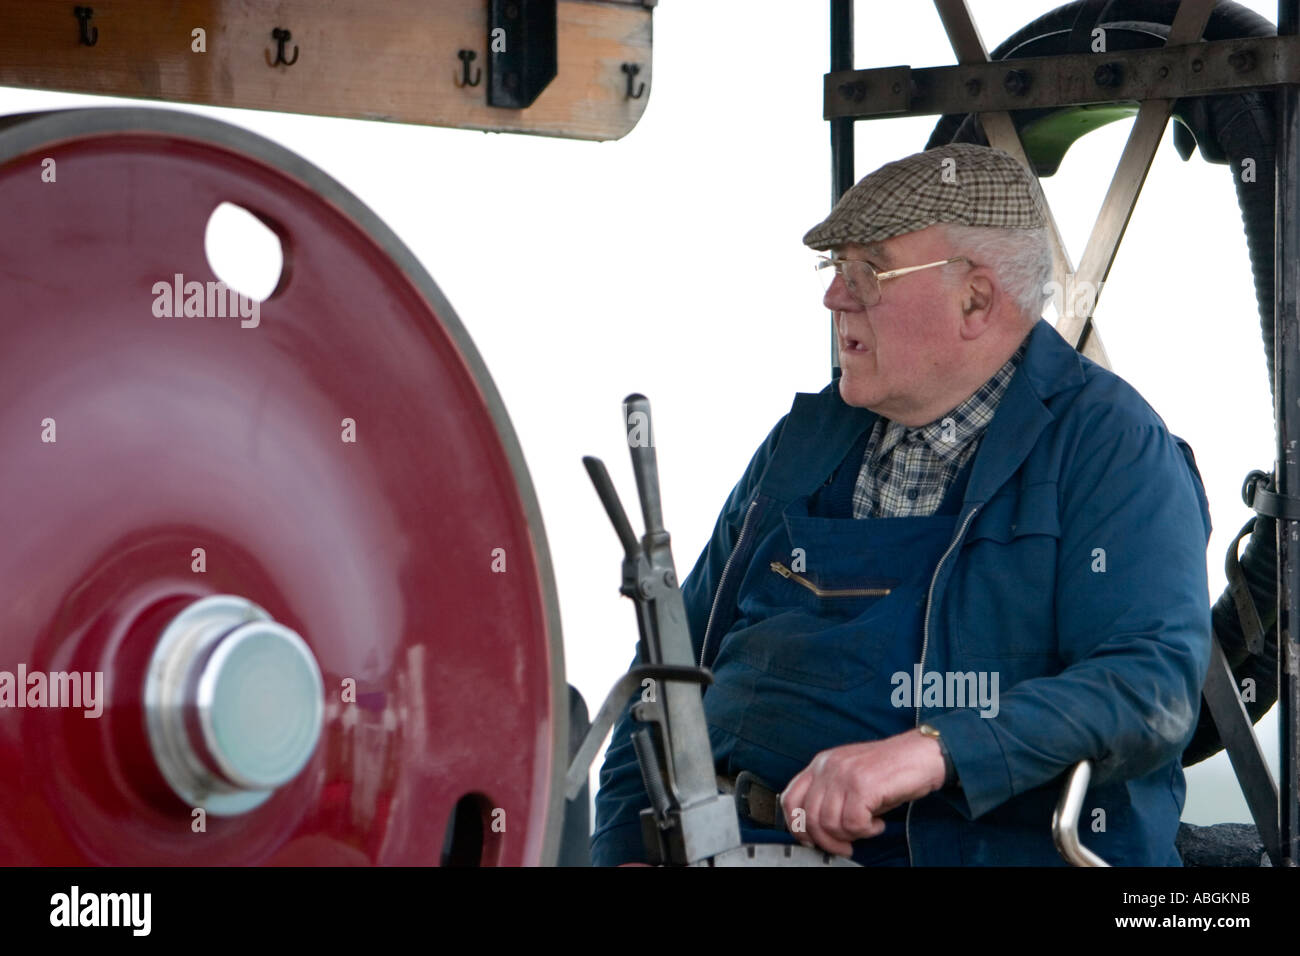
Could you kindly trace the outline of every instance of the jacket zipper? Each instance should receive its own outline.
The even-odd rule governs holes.
[[[749,520],[758,500],[756,496],[748,506],[740,533],[735,544],[724,565],[709,616],[699,658],[699,666],[703,668],[706,657],[709,641],[718,610],[721,597],[735,556],[744,541],[749,528]]]
[[[970,512],[958,530],[957,534],[939,560],[937,564],[927,593],[923,631],[923,643],[920,659],[920,668],[924,675],[924,664],[928,646],[931,603],[938,576],[947,558],[964,535],[966,529],[979,509],[977,505]],[[909,801],[905,821],[905,840],[908,852],[909,866],[913,866],[912,847],[910,836],[910,820],[914,801]],[[920,725],[920,706],[918,702],[915,709],[914,727]]]
[[[811,591],[818,597],[847,597],[884,596],[892,592],[890,588],[831,589],[821,588],[801,575],[790,570],[782,562],[770,562],[770,569],[786,578],[794,581]]]

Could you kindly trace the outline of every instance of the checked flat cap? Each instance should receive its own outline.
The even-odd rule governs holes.
[[[803,242],[814,249],[824,250],[846,243],[869,244],[942,223],[999,228],[1022,229],[1046,226],[1047,222],[1037,180],[1009,154],[994,148],[958,142],[917,153],[885,165],[863,178],[844,194],[827,218],[804,235]]]

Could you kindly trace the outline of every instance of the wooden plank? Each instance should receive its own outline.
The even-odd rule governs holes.
[[[558,74],[528,110],[501,109],[487,105],[488,2],[481,0],[92,0],[89,26],[98,31],[94,46],[83,45],[73,3],[62,0],[0,0],[0,85],[492,131],[528,133],[589,140],[618,139],[632,129],[645,109],[651,85],[652,13],[648,6],[619,0],[558,0]],[[278,48],[271,30],[288,28],[287,58],[298,48],[297,62],[272,66]],[[472,71],[482,70],[480,85],[462,87],[461,49],[475,51]],[[636,85],[645,84],[641,98],[629,98],[623,64],[637,65]],[[206,52],[197,52],[197,30],[202,30]]]

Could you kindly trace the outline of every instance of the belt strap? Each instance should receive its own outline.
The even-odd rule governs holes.
[[[1288,496],[1277,493],[1272,487],[1273,476],[1260,470],[1254,470],[1248,474],[1243,487],[1243,500],[1258,513],[1271,517],[1292,520],[1300,520],[1300,497]]]
[[[779,802],[779,793],[749,771],[742,771],[733,777],[717,774],[717,783],[721,792],[733,794],[740,816],[758,826],[786,831],[786,823]]]
[[[1256,518],[1251,516],[1228,548],[1225,563],[1225,571],[1230,593],[1237,612],[1247,650],[1250,655],[1257,657],[1264,652],[1265,642],[1264,629],[1238,557],[1238,548],[1240,540],[1255,529]]]

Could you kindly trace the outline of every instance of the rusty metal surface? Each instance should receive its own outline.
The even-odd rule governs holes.
[[[1300,38],[1291,36],[1230,39],[1144,50],[1061,55],[918,69],[904,66],[827,73],[824,79],[824,117],[866,119],[921,115],[1000,111],[1184,97],[1300,82]],[[1097,81],[1097,69],[1104,64],[1113,65],[1119,82],[1105,86]],[[1008,90],[1007,77],[1013,71],[1024,71],[1029,81]]]

